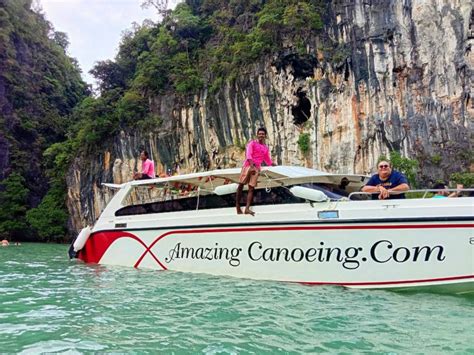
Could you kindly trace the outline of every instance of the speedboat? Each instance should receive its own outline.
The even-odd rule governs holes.
[[[431,194],[425,193],[416,198],[377,200],[359,191],[369,178],[363,175],[333,174],[307,168],[291,166],[263,167],[254,193],[253,210],[256,215],[236,214],[235,201],[240,169],[225,169],[116,184],[103,184],[108,188],[114,189],[115,193],[93,226],[84,227],[71,246],[70,256],[90,263],[207,274],[318,285],[339,285],[351,288],[367,288],[404,289],[427,288],[452,293],[474,293],[474,197],[442,198],[426,198]],[[243,201],[247,198],[244,190]]]

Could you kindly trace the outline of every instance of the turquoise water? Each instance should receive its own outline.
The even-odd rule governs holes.
[[[337,287],[319,287],[170,272],[162,272],[90,265],[67,259],[67,245],[24,244],[0,249],[0,352],[30,353],[49,352],[87,353],[102,352],[235,354],[240,353],[314,353],[321,352],[344,353],[384,353],[395,354],[416,353],[474,353],[474,297],[465,297],[424,293],[401,294],[388,291],[366,290],[349,290]]]

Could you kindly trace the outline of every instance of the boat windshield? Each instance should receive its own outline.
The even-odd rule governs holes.
[[[235,208],[236,193],[225,195],[208,194],[197,196],[181,196],[178,194],[162,193],[161,189],[143,191],[143,187],[141,193],[133,193],[127,202],[129,205],[117,210],[115,216],[123,216],[184,211],[225,208]],[[293,186],[285,187],[274,187],[270,189],[261,188],[254,191],[254,206],[304,203],[305,200],[297,197],[290,193],[289,188]],[[330,190],[330,186],[324,184],[311,183],[307,184],[299,185],[324,192],[331,199],[336,200],[342,198],[343,195]],[[245,204],[247,193],[245,190],[242,195],[242,204]]]

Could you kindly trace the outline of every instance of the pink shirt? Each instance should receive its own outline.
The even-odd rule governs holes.
[[[268,166],[272,166],[272,161],[270,157],[269,150],[268,146],[264,144],[260,144],[257,139],[249,142],[246,148],[246,160],[244,163],[244,167],[249,166],[250,164],[249,159],[252,160],[256,167],[260,169],[262,162],[265,162]]]
[[[142,164],[142,174],[145,174],[152,178],[155,178],[155,174],[154,163],[150,159],[146,159]]]

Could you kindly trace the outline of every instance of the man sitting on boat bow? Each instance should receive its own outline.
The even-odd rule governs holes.
[[[141,173],[135,172],[133,176],[135,180],[139,180],[150,179],[155,178],[155,172],[154,165],[153,161],[149,159],[149,155],[147,151],[142,151],[140,154],[140,159],[142,162],[142,171]]]

